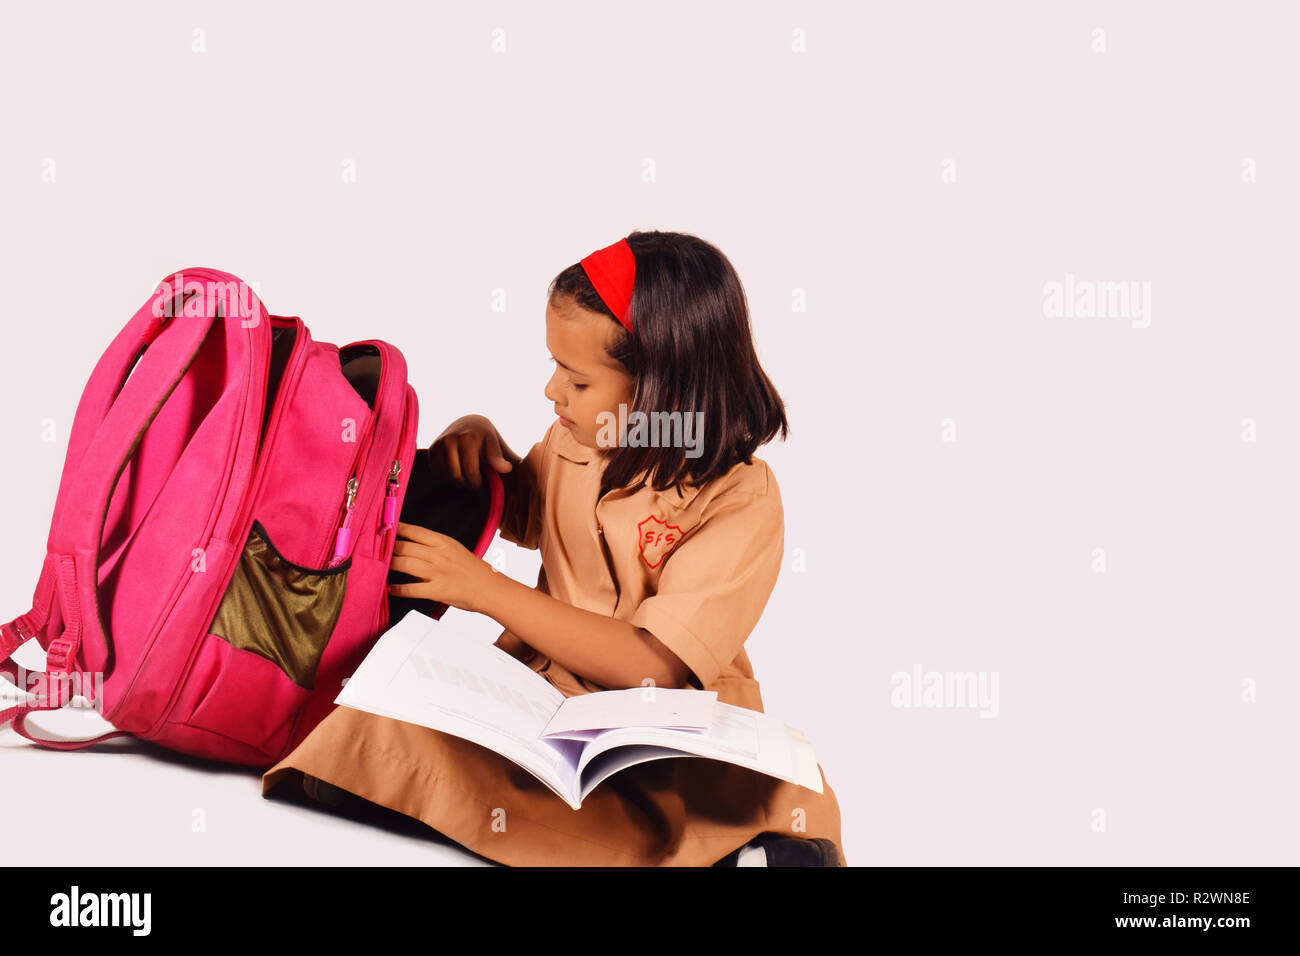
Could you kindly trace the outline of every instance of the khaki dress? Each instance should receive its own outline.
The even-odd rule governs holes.
[[[303,772],[420,821],[479,855],[509,865],[664,865],[709,866],[763,832],[830,839],[845,859],[838,801],[822,772],[823,793],[729,764],[693,757],[661,759],[633,766],[602,782],[575,811],[525,771],[491,750],[436,730],[339,705],[297,747],[263,775],[264,798],[283,785],[298,788]],[[767,464],[757,457],[699,488],[614,490],[597,499],[605,457],[580,443],[557,421],[505,479],[507,498],[500,536],[525,548],[540,548],[542,562],[537,587],[561,601],[646,628],[693,671],[693,684],[715,692],[725,702],[762,712],[762,699],[744,646],[777,580],[784,553],[783,507],[777,483]],[[539,653],[528,664],[567,697],[604,689]],[[798,713],[778,716],[798,728]]]

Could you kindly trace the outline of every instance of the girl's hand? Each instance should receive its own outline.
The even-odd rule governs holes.
[[[413,583],[388,585],[389,593],[395,596],[439,601],[463,610],[480,611],[478,603],[495,573],[489,564],[476,556],[455,539],[420,526],[399,522],[397,526],[397,536],[390,565],[391,569],[422,579]]]
[[[514,462],[520,460],[505,444],[496,429],[486,417],[479,415],[469,415],[458,419],[446,428],[429,449],[430,463],[436,475],[444,475],[475,488],[482,487],[482,469],[486,466],[504,474],[512,470]]]

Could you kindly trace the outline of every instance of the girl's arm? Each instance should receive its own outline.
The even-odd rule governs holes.
[[[420,579],[413,583],[389,584],[389,591],[396,596],[434,599],[464,610],[486,614],[528,644],[576,674],[610,689],[639,687],[646,678],[654,679],[655,686],[689,688],[690,669],[648,630],[593,612],[574,607],[498,572],[452,538],[416,525],[399,522],[391,567]]]
[[[598,613],[575,607],[495,571],[485,580],[470,610],[488,615],[532,647],[574,673],[604,687],[615,689],[641,686],[650,677],[658,687],[688,688],[689,669],[647,630]]]

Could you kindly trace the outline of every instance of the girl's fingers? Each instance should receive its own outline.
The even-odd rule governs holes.
[[[393,554],[411,556],[431,562],[447,555],[448,550],[468,550],[456,539],[418,525],[399,522],[396,527],[397,537],[394,543]]]
[[[463,437],[464,444],[462,461],[465,483],[477,490],[481,485],[480,458],[482,446],[482,439],[477,435],[472,434]]]
[[[433,566],[428,562],[418,558],[407,556],[398,556],[391,559],[389,567],[393,570],[407,574],[427,582],[434,570]]]
[[[436,477],[443,477],[448,475],[448,455],[446,443],[442,441],[437,441],[427,449],[427,459],[430,472]]]
[[[459,453],[459,449],[453,436],[443,441],[447,462],[447,470],[451,478],[458,482],[462,481]]]
[[[399,555],[416,558],[427,561],[431,560],[434,553],[432,546],[427,544],[400,538],[395,541],[392,553],[393,557]]]
[[[394,553],[400,553],[399,548],[402,544],[402,538],[428,546],[437,546],[447,537],[422,526],[399,521],[396,527],[398,539],[394,545]]]
[[[512,463],[504,456],[500,440],[496,434],[490,434],[486,440],[486,447],[488,460],[498,472],[505,473],[511,471]]]

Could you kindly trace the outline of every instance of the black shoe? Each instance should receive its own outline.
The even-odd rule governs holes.
[[[837,867],[843,865],[836,845],[830,840],[823,838],[808,839],[786,836],[777,833],[765,832],[712,865],[722,867],[737,866],[741,851],[751,847],[760,847],[766,855],[766,867]]]

